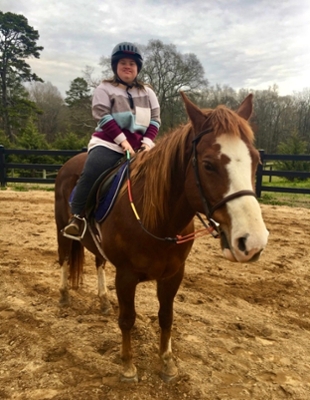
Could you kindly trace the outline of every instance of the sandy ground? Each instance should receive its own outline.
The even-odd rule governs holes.
[[[310,399],[310,209],[273,206],[262,206],[264,217],[270,232],[269,246],[256,264],[235,264],[222,259],[218,241],[209,236],[197,240],[188,260],[185,277],[175,301],[175,317],[173,329],[173,349],[180,374],[174,383],[164,384],[159,377],[157,302],[154,282],[142,284],[138,287],[136,302],[138,317],[133,334],[134,356],[140,380],[135,384],[120,383],[120,332],[117,325],[117,304],[114,287],[114,267],[108,264],[107,272],[110,297],[115,311],[109,316],[100,315],[96,289],[97,281],[93,256],[87,253],[83,287],[72,293],[72,306],[61,310],[58,305],[60,272],[58,266],[55,227],[53,212],[53,193],[44,191],[16,192],[7,190],[0,193],[0,399],[58,400],[137,399],[189,399],[228,400]]]

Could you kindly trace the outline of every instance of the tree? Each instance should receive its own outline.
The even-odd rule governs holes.
[[[27,123],[29,118],[34,115],[38,114],[40,112],[35,103],[30,99],[29,94],[23,85],[20,82],[16,81],[10,88],[10,105],[8,109],[8,114],[11,125],[15,132],[19,132]],[[13,139],[11,138],[7,135],[9,139]]]
[[[202,91],[196,101],[196,104],[203,108],[214,108],[219,105],[225,105],[230,108],[235,109],[239,106],[240,102],[237,95],[236,91],[232,88],[226,85],[222,86],[217,84],[213,87],[209,88],[204,91]],[[242,101],[246,96],[243,96]]]
[[[77,150],[86,149],[89,141],[89,138],[85,137],[81,138],[76,135],[76,133],[71,132],[67,132],[64,134],[58,134],[55,140],[52,145],[53,150],[54,149],[61,150]],[[54,158],[54,162],[58,164],[63,164],[72,156],[55,156]]]
[[[87,83],[89,88],[94,89],[101,83],[102,79],[102,77],[111,77],[112,74],[111,69],[111,62],[110,58],[106,58],[102,57],[100,63],[98,63],[102,66],[105,61],[104,60],[108,61],[106,73],[102,71],[102,73],[101,77],[95,76],[94,75],[94,71],[95,71],[94,67],[88,66],[86,65],[85,69],[81,72],[83,72],[84,79],[85,79]]]
[[[76,134],[71,132],[68,132],[64,135],[58,135],[53,143],[53,148],[62,150],[81,150],[82,148],[86,148],[89,140],[88,138],[79,138]]]
[[[22,131],[21,135],[18,138],[17,143],[17,147],[19,147],[25,149],[48,149],[48,144],[46,140],[44,135],[39,133],[35,124],[32,118],[30,118],[27,124]],[[36,156],[28,156],[31,157],[38,157]]]
[[[22,15],[14,14],[10,12],[4,13],[0,11],[0,79],[1,103],[0,108],[2,119],[2,124],[6,135],[12,140],[13,139],[12,126],[12,118],[10,118],[10,112],[14,105],[12,98],[14,94],[14,87],[18,86],[25,81],[42,81],[36,74],[32,73],[29,65],[24,60],[32,56],[38,59],[43,48],[35,43],[39,38],[38,32],[28,25],[27,19]]]
[[[44,135],[39,133],[35,124],[32,117],[30,117],[26,125],[21,129],[21,133],[18,137],[16,141],[16,147],[24,149],[34,149],[38,150],[43,149],[48,149],[48,145],[45,139]],[[41,155],[32,154],[28,155],[12,155],[12,161],[18,163],[28,163],[32,164],[39,163],[52,163],[52,157]],[[36,169],[32,170],[24,170],[18,168],[19,176],[29,176],[36,177],[38,172]]]
[[[71,83],[69,91],[65,91],[67,96],[65,100],[69,107],[71,107],[80,103],[83,103],[85,99],[90,102],[90,89],[87,82],[84,78],[78,77],[71,82]]]
[[[304,89],[299,93],[294,96],[294,103],[296,115],[295,118],[295,123],[298,127],[298,131],[301,136],[307,143],[307,152],[310,153],[310,88],[306,88],[308,89]]]
[[[81,136],[89,133],[94,130],[95,126],[95,122],[92,116],[91,107],[91,98],[90,89],[87,82],[84,78],[79,77],[74,79],[71,83],[69,91],[66,91],[66,96],[65,101],[69,107],[71,129],[72,129]]]
[[[258,127],[258,131],[256,135],[256,146],[270,153],[274,154],[280,141],[282,140],[284,136],[289,134],[287,128],[283,127],[282,121],[286,108],[290,106],[289,99],[279,96],[278,92],[278,88],[275,86],[266,90],[254,91],[254,114],[251,120],[254,125]]]
[[[279,144],[278,149],[278,154],[284,154],[297,155],[306,154],[307,146],[307,142],[301,139],[300,135],[295,129],[290,135],[287,139]],[[278,162],[276,166],[278,170],[293,171],[302,171],[306,172],[310,171],[310,167],[309,162],[303,161],[288,160],[284,161]],[[287,179],[293,182],[296,178],[292,177]]]
[[[30,99],[34,102],[40,111],[36,118],[36,123],[40,134],[44,134],[47,141],[50,143],[54,141],[58,133],[65,132],[69,123],[69,114],[67,108],[64,103],[63,97],[57,88],[49,82],[43,83],[39,82],[35,82],[30,85],[29,90]]]
[[[144,51],[144,65],[141,74],[142,80],[150,84],[157,95],[161,109],[161,113],[162,125],[161,130],[164,132],[174,127],[185,119],[184,107],[179,94],[180,90],[192,92],[199,92],[207,87],[208,83],[204,76],[204,70],[196,55],[192,53],[184,54],[180,53],[173,44],[166,45],[159,40],[150,40]]]

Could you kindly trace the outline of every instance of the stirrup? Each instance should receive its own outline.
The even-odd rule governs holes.
[[[74,240],[79,241],[83,239],[87,229],[87,222],[85,217],[81,217],[78,215],[74,215],[74,219],[75,218],[83,222],[83,227],[82,232],[80,236],[76,235],[71,235],[66,233],[64,229],[61,231],[64,237]]]

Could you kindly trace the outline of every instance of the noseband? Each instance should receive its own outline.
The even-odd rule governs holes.
[[[208,221],[213,229],[212,234],[215,238],[219,235],[220,231],[220,225],[212,217],[215,211],[223,206],[230,201],[237,198],[244,196],[252,196],[256,197],[255,192],[250,190],[243,190],[230,194],[214,205],[212,207],[204,194],[200,179],[197,158],[197,150],[196,148],[197,144],[203,135],[210,133],[213,130],[210,128],[199,133],[192,141],[193,147],[193,151],[192,164],[194,169],[196,181],[197,186],[199,190],[204,209],[204,212]]]

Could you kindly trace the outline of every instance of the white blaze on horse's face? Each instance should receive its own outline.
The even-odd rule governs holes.
[[[225,257],[232,261],[245,262],[249,261],[258,256],[265,247],[268,239],[268,232],[262,217],[261,210],[258,202],[254,196],[241,196],[226,203],[227,211],[231,219],[231,229],[230,233],[225,232],[230,249],[224,249],[223,253]],[[243,140],[238,137],[229,135],[222,135],[218,137],[216,142],[221,146],[220,151],[220,158],[222,154],[231,159],[226,166],[228,174],[229,184],[228,190],[224,197],[242,190],[253,190],[252,183],[252,160],[247,146]]]

